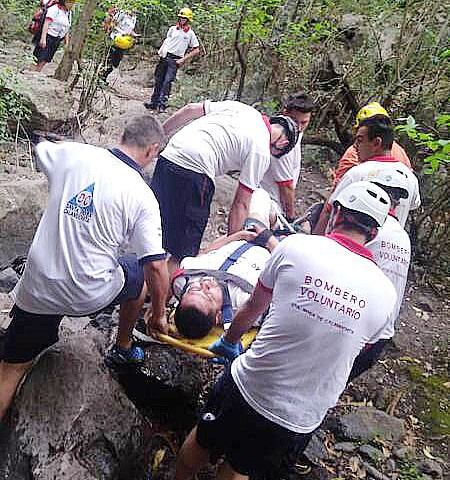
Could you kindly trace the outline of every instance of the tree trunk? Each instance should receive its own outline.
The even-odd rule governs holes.
[[[87,0],[84,6],[77,23],[71,31],[69,44],[66,48],[62,59],[55,73],[55,78],[66,82],[72,71],[73,65],[75,61],[80,61],[86,37],[90,29],[91,20],[93,16],[99,0]]]

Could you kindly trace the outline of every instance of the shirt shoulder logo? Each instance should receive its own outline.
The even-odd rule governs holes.
[[[85,222],[89,222],[92,217],[94,213],[94,209],[93,196],[95,183],[92,183],[84,189],[75,195],[68,201],[64,210],[64,213],[77,219]]]

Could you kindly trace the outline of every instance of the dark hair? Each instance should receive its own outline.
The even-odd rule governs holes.
[[[288,95],[282,106],[289,111],[295,110],[299,111],[303,113],[309,113],[314,111],[316,107],[315,103],[310,95],[303,91],[299,91]]]
[[[349,209],[341,205],[337,202],[341,207],[341,221],[339,225],[345,228],[359,233],[365,235],[367,241],[372,238],[371,234],[374,228],[377,228],[378,226],[377,222],[370,216],[364,213]]]
[[[387,117],[383,115],[375,115],[361,121],[358,126],[359,129],[364,126],[367,127],[369,140],[373,140],[377,137],[381,138],[382,142],[382,146],[384,150],[391,150],[394,139],[394,132],[391,120]]]
[[[162,125],[158,119],[150,115],[138,115],[129,119],[125,124],[121,137],[121,143],[140,148],[145,148],[154,143],[163,144],[165,140],[165,134]]]
[[[206,314],[201,311],[194,306],[182,307],[181,303],[179,303],[175,311],[174,319],[178,332],[186,338],[193,339],[201,338],[207,335],[215,323],[215,313],[213,312]]]

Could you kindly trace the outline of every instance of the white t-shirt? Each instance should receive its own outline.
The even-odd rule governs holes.
[[[255,340],[248,351],[235,359],[232,365],[232,375],[241,393],[250,406],[267,419],[289,430],[300,433],[310,433],[319,426],[329,409],[334,406],[345,386],[355,358],[366,344],[376,342],[392,316],[396,299],[395,289],[390,281],[373,261],[363,256],[371,253],[342,234],[326,237],[297,234],[286,238],[276,247],[259,280],[263,288],[273,289],[272,305]]]
[[[301,167],[301,140],[304,132],[300,132],[299,138],[295,146],[291,151],[279,158],[272,157],[269,169],[266,172],[261,183],[261,187],[268,192],[271,198],[278,206],[281,212],[282,210],[280,196],[279,185],[291,184],[295,190],[300,175]]]
[[[256,286],[259,276],[270,256],[270,252],[265,248],[258,246],[252,246],[241,255],[234,264],[229,267],[227,272],[237,276],[245,280],[253,286]],[[230,242],[216,250],[194,257],[186,257],[181,261],[181,269],[199,269],[218,270],[228,257],[246,242],[243,240]],[[250,294],[238,286],[229,281],[228,286],[233,311],[236,311],[249,298]],[[178,292],[185,286],[180,284],[175,281],[173,285]]]
[[[48,29],[48,34],[53,37],[62,38],[66,36],[70,29],[71,23],[71,12],[64,9],[57,4],[56,4],[49,7],[46,14],[46,19],[49,19],[50,21]]]
[[[161,154],[166,159],[180,166],[192,171],[205,174],[214,181],[216,177],[233,170],[240,171],[239,182],[253,191],[257,188],[270,164],[270,132],[261,115],[257,110],[243,103],[235,101],[212,102],[206,101],[204,105],[205,115],[191,122],[176,133]]]
[[[392,322],[389,329],[385,331],[381,338],[391,338],[394,334],[395,323],[398,317],[403,298],[407,280],[411,256],[411,245],[409,236],[397,220],[393,216],[388,216],[384,224],[379,230],[375,239],[368,243],[366,246],[372,253],[377,264],[386,275],[392,282],[397,292],[397,301]]]
[[[396,210],[397,217],[402,227],[405,226],[410,210],[417,209],[421,204],[418,180],[414,174],[405,164],[396,161],[376,160],[369,160],[353,167],[348,170],[339,182],[336,187],[330,198],[329,203],[333,203],[339,193],[347,186],[354,182],[363,180],[372,181],[381,171],[393,169],[401,171],[408,179],[409,186],[408,191],[409,195],[407,199],[402,199]],[[376,157],[380,159],[393,159],[393,157]]]
[[[133,32],[136,25],[137,19],[135,15],[131,15],[127,13],[122,11],[118,11],[113,17],[114,27],[110,35],[113,40],[117,35],[129,35]]]
[[[84,315],[97,311],[111,303],[124,286],[124,274],[118,263],[119,250],[125,245],[141,259],[148,257],[155,259],[163,256],[159,207],[153,193],[138,172],[107,150],[89,145],[69,142],[59,143],[41,142],[36,148],[41,166],[49,181],[49,195],[48,204],[37,229],[29,253],[24,274],[12,293],[14,299],[18,306],[28,312],[39,314]]]
[[[158,52],[160,57],[165,58],[168,52],[179,57],[183,57],[185,54],[188,48],[196,48],[200,45],[198,39],[192,28],[187,31],[175,25],[170,27],[163,43]]]

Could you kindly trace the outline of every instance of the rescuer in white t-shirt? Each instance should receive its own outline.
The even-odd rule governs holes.
[[[292,221],[295,217],[295,191],[299,179],[301,168],[301,141],[304,133],[310,122],[315,106],[314,102],[310,96],[302,91],[288,95],[280,114],[288,116],[296,122],[300,132],[298,140],[294,148],[286,154],[278,158],[275,157],[271,159],[271,163],[261,182],[261,187],[269,193],[277,209],[285,216],[288,221]]]
[[[149,329],[165,331],[165,304],[168,285],[168,273],[162,242],[160,215],[157,201],[142,176],[142,169],[155,158],[165,137],[161,124],[151,116],[141,115],[128,121],[124,128],[119,146],[110,150],[73,142],[53,143],[45,141],[37,145],[36,152],[41,170],[47,175],[49,186],[48,203],[34,237],[22,277],[11,294],[15,302],[11,315],[12,320],[6,332],[4,350],[0,367],[0,420],[5,414],[19,382],[31,366],[34,358],[58,340],[58,329],[63,316],[82,316],[95,313],[109,305],[120,304],[119,327],[115,345],[106,356],[108,366],[142,362],[144,355],[142,349],[131,344],[131,332],[141,310],[147,290],[152,297],[152,311],[147,313]],[[126,246],[134,255],[120,256],[119,252]]]
[[[215,386],[198,425],[189,435],[180,451],[175,479],[182,480],[191,478],[208,459],[225,455],[224,472],[245,477],[255,474],[267,474],[272,465],[293,450],[300,452],[305,448],[313,431],[320,425],[328,409],[334,406],[345,387],[355,358],[366,343],[375,343],[390,323],[396,301],[395,287],[374,262],[371,254],[364,245],[376,236],[377,228],[383,225],[390,207],[389,197],[381,188],[369,182],[356,182],[340,193],[335,202],[328,234],[324,236],[292,235],[278,244],[267,264],[251,297],[237,313],[229,331],[209,349],[233,361],[230,372],[226,372]],[[265,310],[270,309],[252,346],[240,357],[239,338]]]
[[[248,215],[248,210],[253,191],[258,187],[270,163],[271,154],[280,156],[289,152],[297,142],[298,128],[293,120],[284,116],[266,117],[252,107],[240,102],[235,101],[205,102],[185,105],[164,123],[164,129],[168,135],[185,123],[190,122],[173,135],[165,149],[161,153],[156,165],[151,185],[160,205],[163,229],[163,246],[171,255],[169,262],[169,271],[173,272],[182,258],[197,255],[202,237],[208,221],[211,201],[215,190],[215,178],[230,171],[239,171],[239,182],[230,211],[228,223],[228,234],[239,231]]]
[[[376,344],[369,344],[363,349],[355,360],[349,379],[351,381],[365,371],[373,366],[383,351],[388,341],[395,334],[395,324],[398,319],[406,285],[411,257],[411,244],[409,236],[396,218],[396,211],[401,199],[408,199],[408,179],[401,170],[392,169],[379,172],[371,181],[385,190],[391,201],[391,208],[384,224],[379,230],[377,236],[365,246],[371,252],[376,263],[392,282],[396,290],[397,300],[390,325],[385,330]]]

